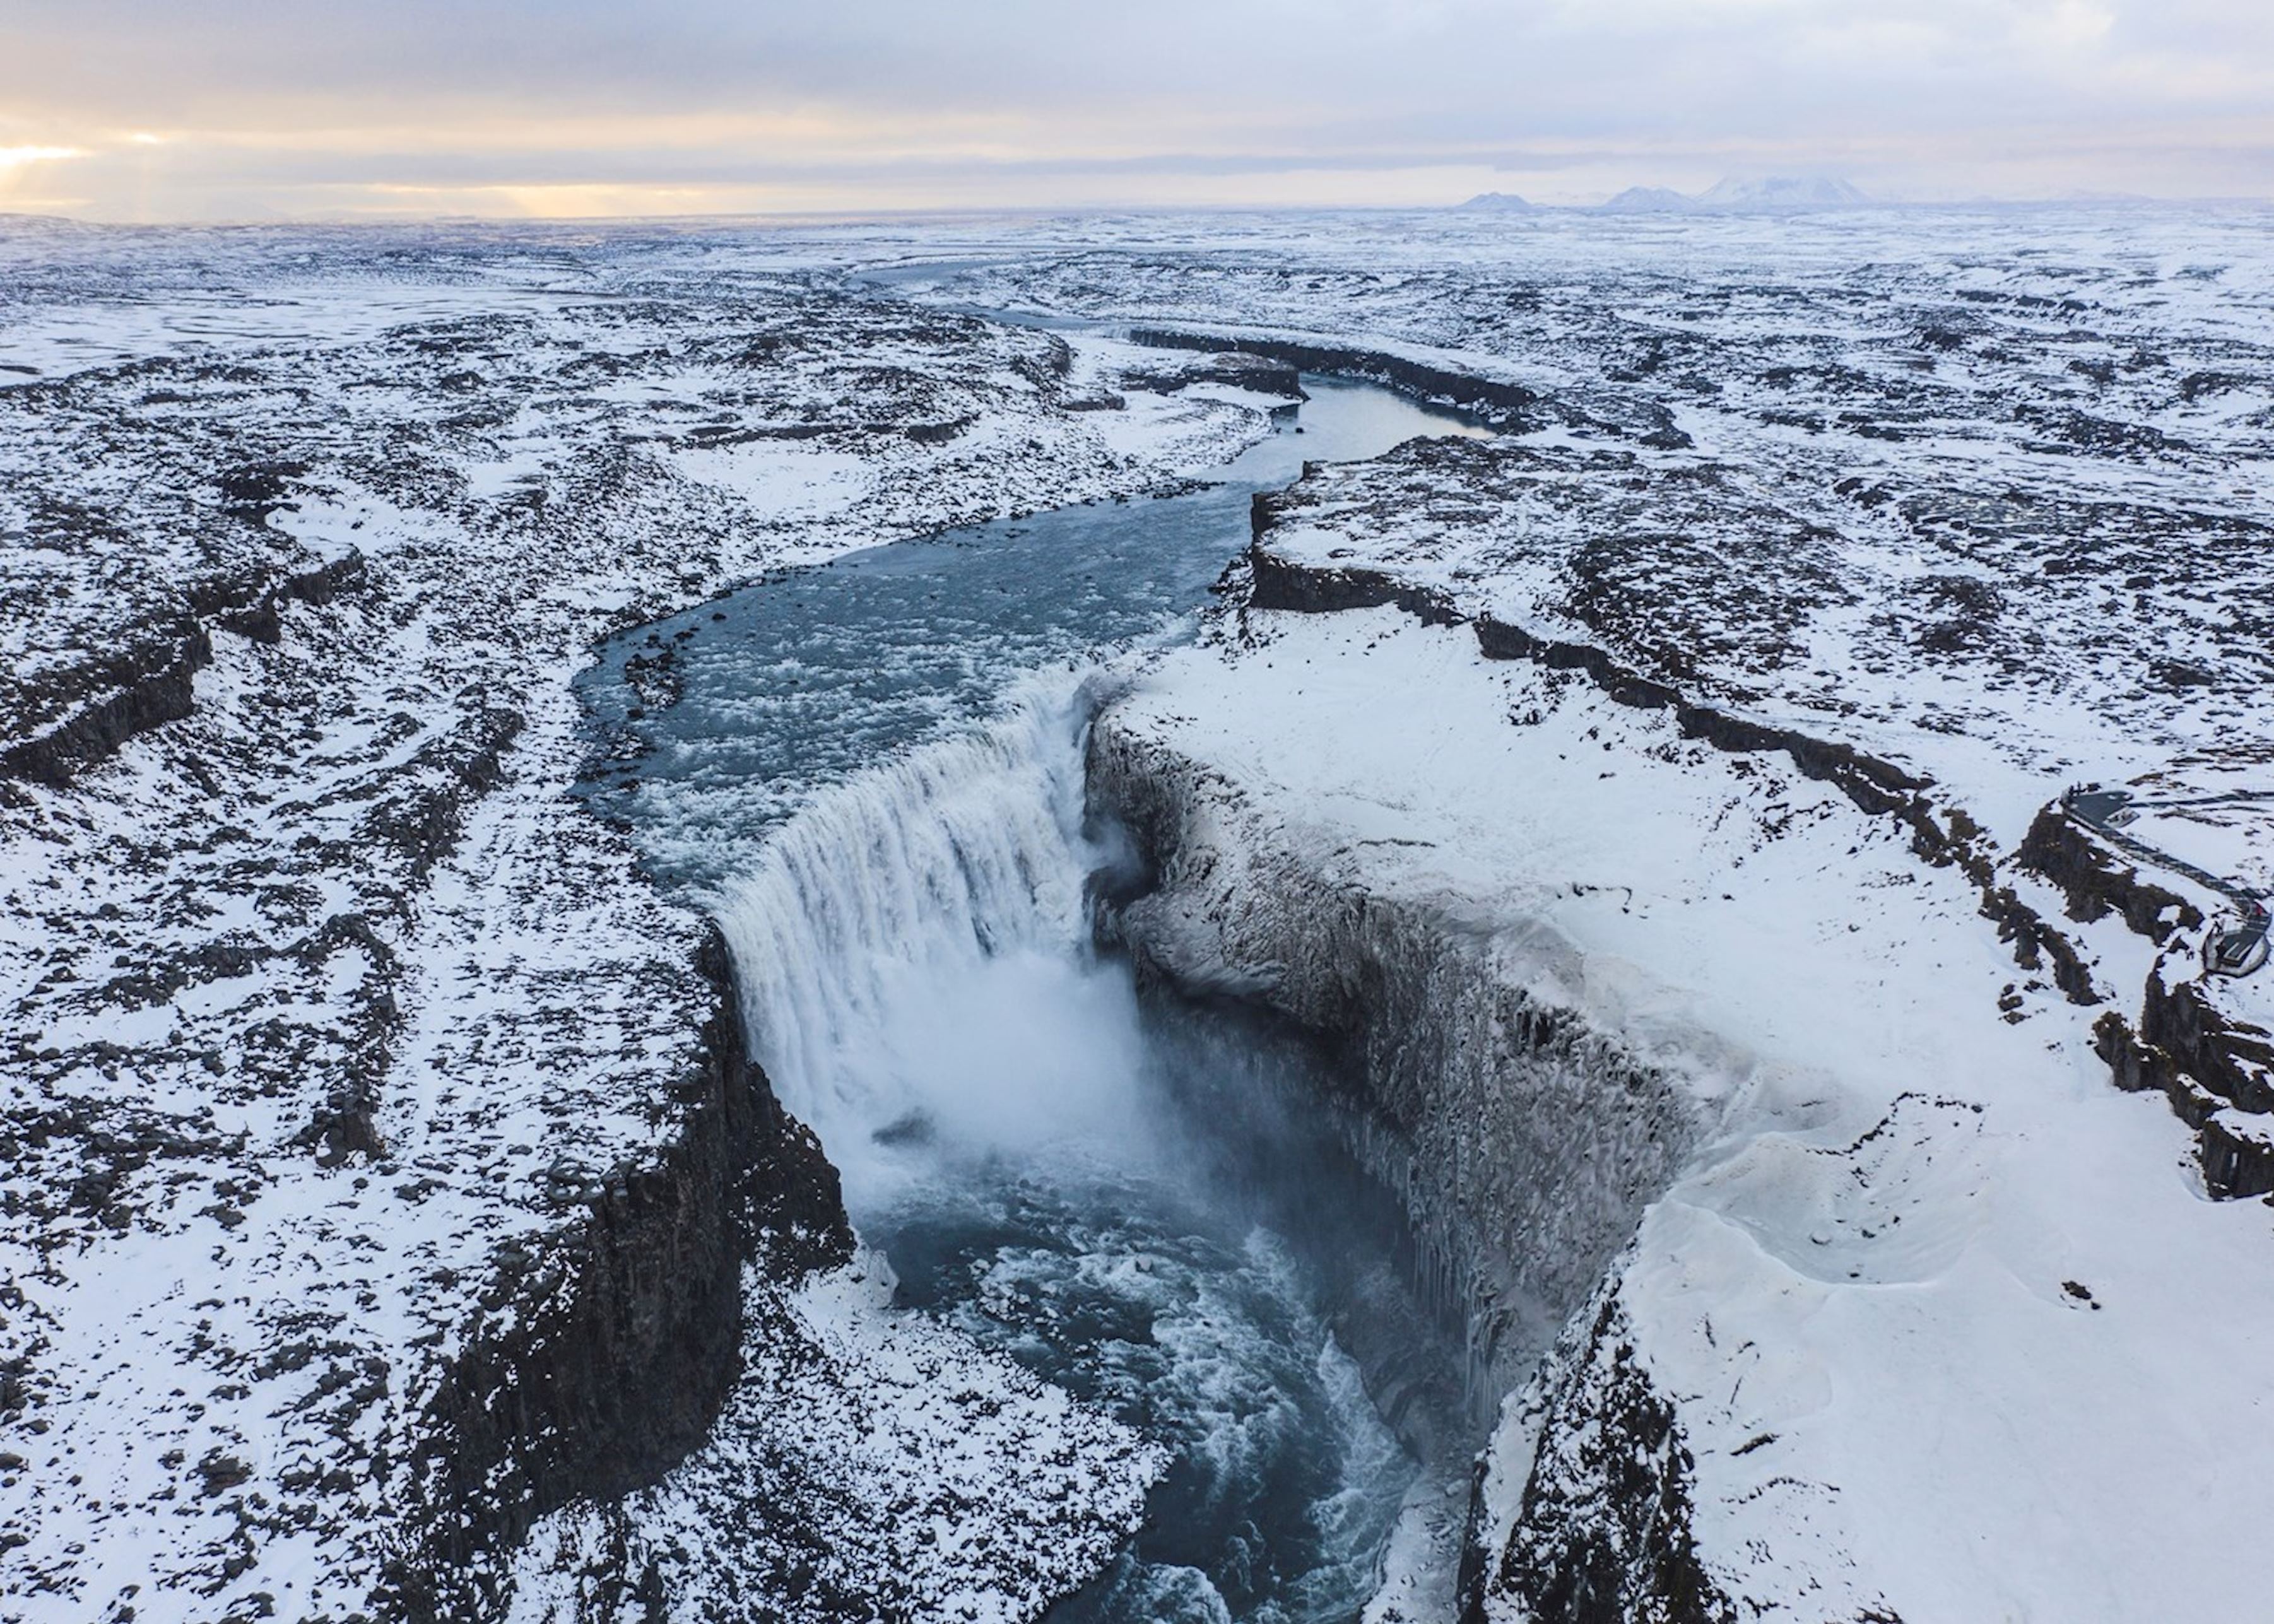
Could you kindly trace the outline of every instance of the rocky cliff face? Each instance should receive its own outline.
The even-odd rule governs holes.
[[[1695,1139],[1697,1115],[1651,1064],[1537,994],[1487,921],[1457,898],[1387,897],[1334,871],[1199,763],[1117,726],[1110,711],[1094,729],[1088,765],[1092,808],[1132,831],[1152,884],[1120,906],[1106,927],[1141,968],[1189,996],[1235,997],[1295,1025],[1325,1051],[1348,1094],[1354,1148],[1406,1205],[1429,1282],[1468,1323],[1472,1380],[1488,1406],[1527,1374],[1550,1327],[1582,1301]]]
[[[1516,1517],[1472,1526],[1464,1590],[1467,1614],[1482,1619],[1485,1596],[1517,1599],[1540,1620],[1719,1620],[1732,1615],[1691,1553],[1681,1429],[1629,1346],[1616,1346],[1623,1311],[1600,1282],[1649,1201],[1670,1184],[1706,1125],[1697,1105],[1672,1079],[1540,990],[1538,957],[1512,945],[1471,898],[1385,894],[1339,866],[1205,765],[1106,714],[1094,730],[1088,763],[1093,809],[1130,830],[1147,874],[1104,923],[1146,974],[1188,995],[1234,998],[1294,1024],[1323,1049],[1342,1089],[1347,1135],[1369,1169],[1402,1199],[1416,1238],[1420,1281],[1465,1324],[1472,1402],[1485,1414],[1531,1377],[1554,1326],[1593,1295],[1602,1304],[1555,1372],[1527,1390],[1541,1445]]]
[[[703,1030],[703,1064],[679,1089],[686,1126],[656,1164],[615,1174],[591,1199],[589,1217],[519,1260],[507,1282],[530,1306],[501,1317],[451,1364],[428,1408],[411,1462],[419,1505],[410,1545],[388,1577],[388,1601],[412,1619],[449,1620],[501,1610],[511,1556],[538,1519],[578,1500],[612,1501],[658,1482],[706,1436],[740,1375],[744,1328],[743,1269],[750,1265],[775,1288],[792,1289],[811,1272],[849,1263],[855,1248],[832,1169],[811,1132],[786,1113],[752,1059],[724,945],[712,937],[700,960],[718,1004]]]
[[[1465,1624],[1481,1624],[1518,1605],[1525,1618],[1586,1624],[1731,1624],[1738,1613],[1700,1561],[1693,1527],[1695,1463],[1671,1405],[1638,1360],[1634,1333],[1615,1289],[1607,1287],[1573,1320],[1540,1374],[1516,1401],[1515,1424],[1536,1440],[1519,1496],[1502,1512],[1479,1489],[1466,1548],[1460,1600]]]

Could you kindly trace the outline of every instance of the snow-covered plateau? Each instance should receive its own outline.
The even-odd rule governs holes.
[[[1403,1213],[1414,1288],[1458,1319],[1476,1437],[1453,1595],[1426,1484],[1380,1554],[1374,1620],[2244,1620],[2274,1591],[2260,1486],[2274,1477],[2274,974],[2208,975],[2203,948],[2274,881],[2274,218],[2120,209],[1738,216],[1535,213],[1006,219],[818,228],[122,230],[0,223],[0,1602],[23,1619],[1034,1619],[1113,1563],[1168,1467],[1160,1440],[904,1297],[848,1222],[829,1094],[796,1094],[893,942],[930,931],[961,974],[1079,927],[1149,990],[1261,1017],[1319,1057],[1325,1118]],[[650,770],[573,686],[608,637],[679,616],[624,668],[646,711],[675,707],[712,599],[879,544],[1093,501],[1146,508],[1268,435],[1296,370],[1372,380],[1487,430],[1306,469],[1226,542],[1216,600],[1182,631],[1092,652],[1049,708],[1025,687],[969,729],[778,800],[736,883],[675,888],[593,778]]]

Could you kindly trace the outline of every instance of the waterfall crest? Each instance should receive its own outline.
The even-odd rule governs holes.
[[[1024,683],[989,723],[894,758],[827,790],[780,829],[751,871],[719,890],[715,912],[735,958],[752,1044],[786,1105],[818,1132],[855,1198],[893,1148],[947,1139],[982,1150],[1065,1137],[1133,1110],[1141,1047],[1127,977],[1101,974],[1091,957],[1084,882],[1105,854],[1082,833],[1082,741],[1096,700],[1093,678],[1063,671]]]

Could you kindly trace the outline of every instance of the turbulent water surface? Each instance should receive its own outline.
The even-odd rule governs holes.
[[[1173,1456],[1141,1536],[1097,1583],[1058,1609],[1063,1620],[1335,1620],[1353,1617],[1372,1591],[1444,1395],[1421,1311],[1395,1276],[1399,1220],[1313,1113],[1285,1110],[1302,1058],[1219,1018],[1141,1001],[1125,966],[1092,952],[1086,882],[1114,859],[1109,838],[1083,828],[1080,751],[1101,655],[1175,631],[1246,538],[1249,497],[1316,460],[1371,456],[1412,435],[1469,431],[1376,388],[1308,379],[1309,402],[1201,492],[1137,504],[1082,507],[883,547],[764,584],[619,640],[585,683],[592,711],[642,747],[588,787],[634,825],[658,869],[710,900],[735,952],[755,1044],[785,1102],[823,1136],[863,1240],[890,1258],[905,1305],[949,1320],[1156,1439]]]

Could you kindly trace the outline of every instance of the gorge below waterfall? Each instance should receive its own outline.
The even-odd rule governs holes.
[[[1352,1155],[1306,1045],[1258,1021],[1138,984],[1126,959],[1096,946],[1097,909],[1133,857],[1118,829],[1087,813],[1082,752],[1089,716],[1115,683],[1114,663],[1176,636],[1246,540],[1250,499],[1315,462],[1368,457],[1414,436],[1476,433],[1466,421],[1362,383],[1306,376],[1302,405],[1278,409],[1272,433],[1193,492],[1130,503],[1083,506],[876,549],[769,581],[613,641],[581,692],[616,745],[585,786],[604,814],[627,820],[660,877],[702,898],[730,945],[752,1047],[787,1109],[819,1132],[862,1243],[888,1263],[899,1306],[937,1318],[1126,1424],[1162,1452],[1144,1528],[1101,1578],[1051,1612],[1058,1620],[1336,1620],[1358,1616],[1394,1559],[1448,1611],[1480,1395],[1463,1392],[1457,1306],[1426,1291],[1401,1207]]]

